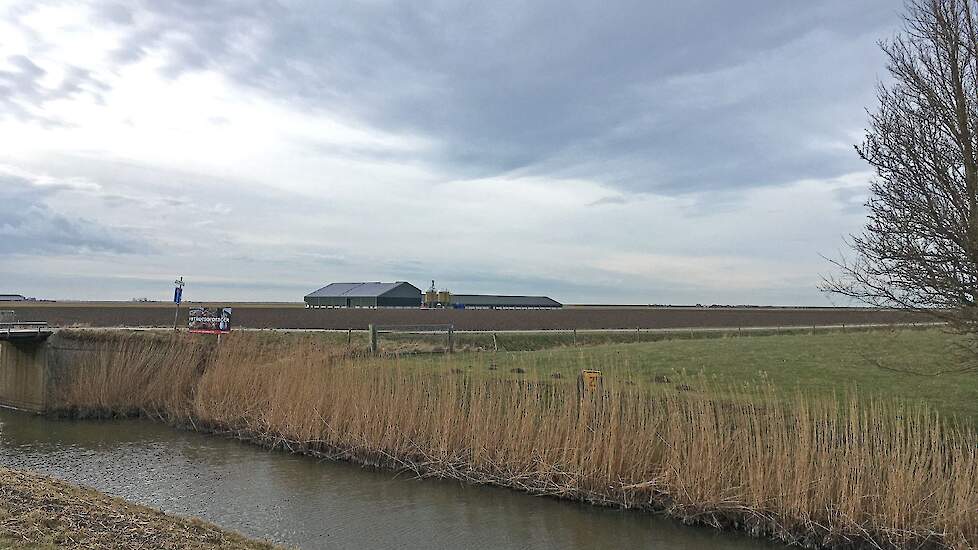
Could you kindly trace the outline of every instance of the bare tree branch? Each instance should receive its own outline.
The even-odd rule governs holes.
[[[902,33],[880,45],[887,57],[887,69],[894,81],[878,86],[879,110],[869,113],[869,125],[863,143],[856,146],[857,154],[876,170],[867,204],[868,220],[861,234],[852,236],[847,244],[855,254],[853,259],[828,260],[838,269],[838,275],[824,279],[820,288],[878,307],[905,309],[920,312],[947,324],[952,331],[967,337],[972,355],[978,361],[978,157],[978,19],[978,0],[908,0]]]

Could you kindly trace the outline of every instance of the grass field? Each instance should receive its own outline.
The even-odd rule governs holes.
[[[791,399],[798,391],[814,396],[852,394],[923,402],[944,414],[978,424],[978,372],[951,373],[969,360],[958,351],[957,338],[938,329],[856,330],[828,330],[812,333],[808,330],[775,334],[768,331],[700,333],[676,332],[581,332],[576,337],[566,332],[499,333],[494,347],[491,334],[457,333],[456,345],[464,351],[454,354],[414,352],[444,348],[445,336],[389,335],[381,339],[381,347],[394,355],[379,360],[382,364],[458,375],[464,372],[483,377],[530,380],[574,384],[581,368],[601,370],[607,382],[651,387],[663,394],[679,393],[684,386],[712,386],[723,389],[734,388],[774,389],[774,393]],[[313,332],[260,332],[247,335],[282,350],[315,345],[333,350],[345,347],[352,355],[366,355],[366,333]]]
[[[943,413],[978,422],[978,373],[940,373],[958,368],[967,360],[957,352],[955,337],[936,329],[787,334],[740,337],[733,336],[691,339],[670,339],[654,342],[558,347],[533,351],[473,352],[439,355],[402,356],[396,360],[406,367],[444,370],[465,369],[486,376],[508,378],[555,379],[574,383],[581,368],[599,369],[607,379],[625,383],[656,386],[664,393],[676,392],[680,385],[700,386],[702,381],[721,387],[748,386],[758,387],[771,386],[784,396],[793,395],[798,390],[816,395],[852,392],[862,395],[924,401]],[[528,335],[507,335],[499,337],[504,346],[508,337],[521,338],[519,346],[528,347],[533,343]],[[541,347],[553,342],[542,335],[536,343]],[[919,374],[894,371],[913,371]]]

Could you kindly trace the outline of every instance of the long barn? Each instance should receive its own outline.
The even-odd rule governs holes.
[[[453,306],[469,309],[554,309],[561,308],[563,304],[545,296],[524,296],[502,295],[480,295],[452,294],[451,301]]]
[[[421,290],[407,282],[399,281],[394,283],[371,282],[341,283],[333,283],[312,292],[304,297],[306,307],[321,308],[331,308],[335,307],[352,308],[408,307],[415,308],[421,308]]]

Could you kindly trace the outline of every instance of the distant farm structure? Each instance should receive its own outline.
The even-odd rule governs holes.
[[[18,294],[0,294],[0,302],[18,302],[27,301],[29,299],[22,295]]]
[[[451,299],[451,306],[466,309],[552,309],[561,308],[563,304],[545,296],[524,296],[500,295],[452,294]]]
[[[390,283],[375,282],[331,283],[305,296],[304,301],[307,308],[414,308],[437,309],[557,309],[563,307],[561,303],[545,296],[454,294],[447,290],[437,290],[433,280],[430,288],[422,294],[421,290],[408,282],[399,281]]]
[[[421,295],[421,290],[407,282],[399,281],[394,283],[371,282],[345,283],[331,283],[305,296],[304,300],[306,307],[323,308],[366,308],[399,307],[420,308],[422,304]]]

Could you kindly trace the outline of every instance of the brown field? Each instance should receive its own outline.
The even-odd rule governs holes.
[[[251,328],[363,330],[370,324],[452,324],[458,330],[561,330],[654,329],[782,327],[882,324],[925,322],[929,319],[903,312],[855,308],[725,308],[604,306],[570,307],[557,310],[433,310],[411,309],[304,309],[301,304],[228,304],[234,307],[234,326]],[[126,327],[164,327],[173,325],[173,305],[163,303],[147,304],[118,302],[0,304],[0,309],[15,309],[22,321],[45,321],[55,326]],[[186,325],[187,306],[181,307],[180,324]]]

